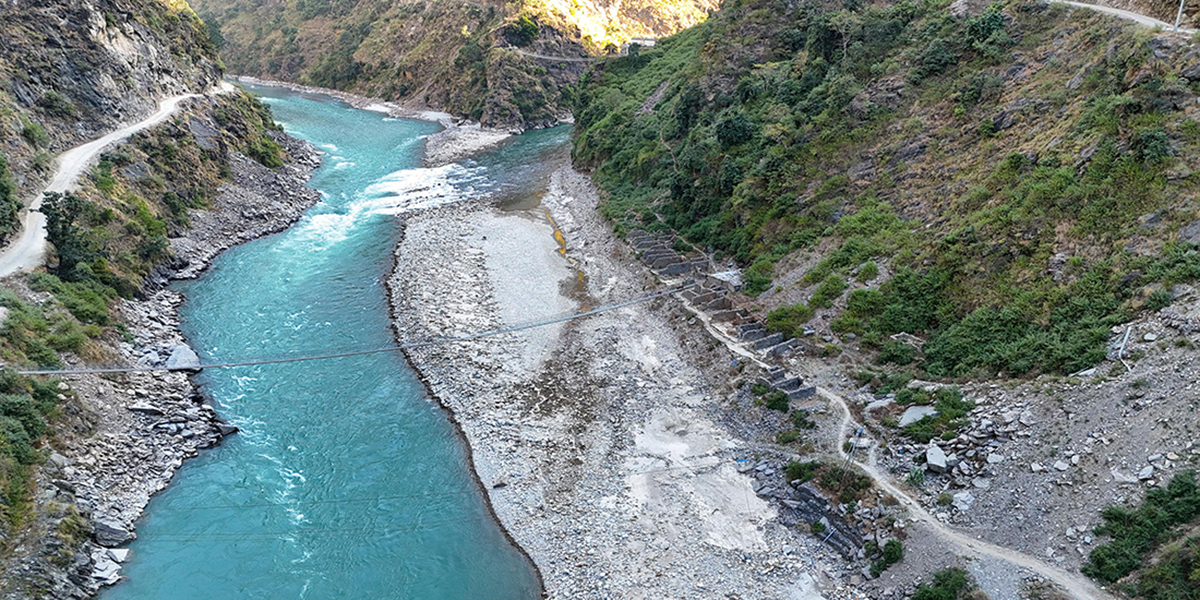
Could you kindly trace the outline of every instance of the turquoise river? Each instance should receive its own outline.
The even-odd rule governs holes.
[[[124,581],[102,593],[103,600],[256,599],[531,599],[540,593],[536,572],[495,523],[472,474],[463,441],[400,354],[389,353],[318,361],[205,371],[197,377],[221,415],[242,430],[184,465],[167,490],[153,498],[140,524]],[[220,256],[202,278],[178,286],[188,297],[181,314],[184,332],[205,361],[218,361],[380,347],[393,343],[385,285],[404,210],[481,195],[510,206],[525,204],[538,192],[538,164],[565,151],[566,128],[524,135],[474,161],[433,169],[421,168],[422,137],[439,129],[434,123],[389,118],[336,101],[272,88],[257,88],[287,131],[316,145],[327,154],[310,185],[322,192],[323,200],[287,231],[240,246]]]

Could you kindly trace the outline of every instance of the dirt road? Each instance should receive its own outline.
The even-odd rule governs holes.
[[[126,139],[137,132],[162,123],[173,114],[184,100],[201,97],[201,94],[187,94],[168,98],[162,101],[158,111],[143,120],[113,132],[96,140],[81,145],[62,153],[55,162],[55,172],[45,192],[65,192],[73,189],[77,179],[105,149]],[[25,213],[20,236],[0,252],[0,278],[19,272],[35,269],[43,263],[46,249],[46,227],[45,216],[37,210],[41,206],[43,194],[38,194]],[[229,93],[237,88],[223,81],[212,93]]]

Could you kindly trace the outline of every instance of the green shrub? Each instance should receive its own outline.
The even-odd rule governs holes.
[[[792,443],[799,439],[799,433],[795,430],[785,430],[777,433],[776,438],[776,442],[783,445],[791,444]]]
[[[0,241],[5,240],[20,227],[18,217],[22,204],[16,193],[16,186],[4,154],[0,151]]]
[[[539,33],[539,25],[527,15],[521,15],[505,29],[505,37],[514,45],[520,47],[528,46],[536,39]]]
[[[910,600],[959,600],[966,597],[967,593],[974,589],[965,571],[959,568],[949,568],[933,573],[933,584],[920,584]]]
[[[112,173],[113,163],[106,160],[102,160],[93,168],[93,179],[97,188],[106,194],[111,193],[116,186],[116,180]]]
[[[719,121],[716,126],[716,133],[718,141],[726,148],[747,142],[755,135],[755,125],[745,114],[738,112]]]
[[[53,245],[59,262],[53,269],[56,274],[67,280],[75,280],[79,278],[76,268],[78,264],[92,260],[96,254],[90,250],[84,238],[84,232],[77,222],[85,210],[86,201],[71,193],[65,195],[54,192],[46,192],[39,210],[46,215],[47,240]]]
[[[1158,561],[1150,565],[1139,575],[1133,587],[1136,591],[1138,597],[1148,600],[1200,600],[1200,542],[1200,536],[1190,536],[1165,552]]]
[[[1142,566],[1144,559],[1160,545],[1172,537],[1174,527],[1200,517],[1200,488],[1197,484],[1195,471],[1186,471],[1176,475],[1165,488],[1154,488],[1147,493],[1140,507],[1132,510],[1121,506],[1110,506],[1101,513],[1104,523],[1095,530],[1096,534],[1109,536],[1111,541],[1094,549],[1082,570],[1087,575],[1102,582],[1111,583],[1123,578]]]
[[[809,417],[807,412],[802,410],[792,412],[791,418],[794,425],[799,429],[811,430],[816,428],[817,424]]]
[[[769,331],[781,333],[787,338],[799,337],[803,333],[804,325],[814,316],[814,311],[803,303],[775,309],[768,314],[765,326]]]
[[[870,570],[872,577],[877,577],[888,568],[898,562],[903,558],[903,547],[900,541],[894,540],[889,540],[884,546],[879,557],[871,563]]]
[[[879,272],[878,267],[874,261],[869,261],[860,268],[857,275],[857,280],[861,282],[868,282],[873,280],[877,277]]]
[[[44,459],[43,453],[36,447],[49,430],[48,418],[56,412],[58,407],[57,381],[40,382],[31,378],[17,375],[9,369],[0,369],[0,513],[11,525],[16,525],[23,519],[28,506],[30,466]]]
[[[816,521],[810,524],[810,529],[813,534],[819,535],[825,532],[826,527],[822,521]]]
[[[788,482],[799,481],[803,483],[812,480],[820,466],[820,463],[815,461],[805,462],[790,461],[785,466],[785,476]]]
[[[22,129],[21,134],[29,143],[36,147],[44,147],[49,145],[49,137],[44,127],[36,123],[30,122]]]
[[[952,438],[956,435],[958,430],[967,424],[966,416],[975,406],[974,402],[962,398],[961,392],[955,388],[946,387],[938,390],[934,395],[934,404],[937,414],[924,417],[918,421],[909,425],[904,428],[904,434],[921,443],[927,443],[933,439],[948,435]]]
[[[959,54],[954,51],[951,43],[944,39],[938,38],[931,41],[917,57],[917,67],[913,70],[911,78],[914,82],[919,82],[924,78],[942,73],[949,67],[957,63],[960,58]]]
[[[38,105],[48,114],[55,117],[65,119],[74,116],[74,106],[67,99],[57,92],[53,90],[49,90],[43,94],[42,98],[38,101]]]
[[[907,365],[912,363],[915,357],[915,349],[908,344],[898,340],[888,340],[883,342],[877,358],[880,363],[891,363],[899,365]]]
[[[1147,300],[1146,309],[1152,311],[1157,311],[1170,305],[1173,299],[1172,293],[1165,289],[1159,289],[1152,292]]]
[[[906,482],[915,487],[920,487],[924,484],[925,474],[925,469],[918,467],[913,467],[908,474],[906,478]]]
[[[747,295],[756,296],[769,289],[772,281],[774,268],[773,263],[769,261],[760,261],[755,263],[744,273],[743,284],[743,290]]]
[[[770,392],[770,387],[766,383],[760,382],[755,382],[751,387],[751,391],[754,396],[762,396]]]
[[[787,412],[789,408],[789,399],[787,394],[781,391],[776,391],[764,396],[764,402],[767,408],[781,412]]]
[[[1170,156],[1171,152],[1170,140],[1166,132],[1159,128],[1138,130],[1132,135],[1130,146],[1135,158],[1144,163],[1155,163],[1160,162]]]
[[[117,296],[114,290],[95,280],[75,282],[65,282],[53,275],[45,273],[35,273],[30,276],[30,287],[37,291],[49,292],[81,322],[102,325],[110,325],[109,303]]]
[[[282,146],[276,142],[264,136],[251,143],[248,149],[248,155],[253,159],[268,168],[277,168],[283,165],[282,150]]]
[[[838,298],[848,285],[841,277],[831,273],[821,283],[814,292],[809,302],[809,307],[814,306],[827,308],[831,306],[834,300]]]

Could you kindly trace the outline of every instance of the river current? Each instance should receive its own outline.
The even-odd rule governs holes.
[[[197,377],[223,417],[242,430],[184,465],[167,490],[153,498],[140,524],[124,581],[102,593],[103,600],[254,599],[469,599],[531,599],[540,592],[534,569],[495,524],[470,470],[465,446],[442,410],[435,404],[400,354],[390,353],[325,360],[205,371]],[[220,256],[202,278],[178,286],[188,297],[181,314],[184,332],[205,362],[315,354],[385,346],[393,343],[385,284],[400,231],[397,215],[409,209],[483,195],[517,206],[536,194],[538,158],[564,151],[566,128],[524,135],[475,161],[433,169],[421,168],[422,137],[439,129],[432,123],[391,118],[329,99],[272,88],[257,88],[288,132],[313,143],[327,154],[311,183],[324,197],[290,230],[237,247]]]

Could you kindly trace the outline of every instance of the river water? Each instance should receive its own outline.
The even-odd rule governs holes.
[[[151,500],[124,572],[128,579],[103,593],[104,600],[314,598],[535,599],[540,589],[532,565],[504,538],[471,474],[463,442],[399,353],[207,371],[197,376],[221,415],[242,430],[183,466],[169,489]],[[226,251],[202,278],[179,286],[188,299],[182,310],[183,329],[205,362],[381,347],[393,342],[384,282],[400,231],[397,214],[410,209],[484,194],[510,206],[524,203],[539,190],[538,162],[565,149],[566,128],[527,134],[475,161],[434,169],[421,168],[422,136],[437,131],[438,125],[354,109],[340,102],[274,88],[258,88],[288,132],[314,143],[328,154],[311,183],[325,198],[290,230]]]

